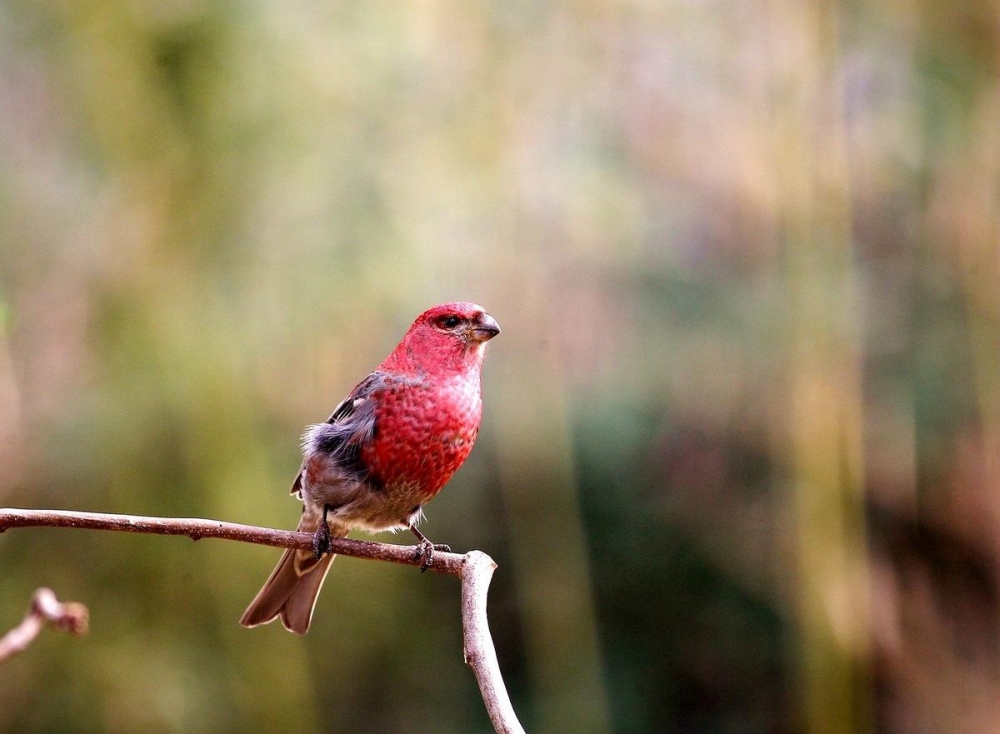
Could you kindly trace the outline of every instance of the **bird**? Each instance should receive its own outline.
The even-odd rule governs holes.
[[[328,551],[331,537],[344,537],[355,528],[371,532],[410,529],[418,539],[417,553],[425,570],[433,561],[434,546],[416,526],[423,516],[423,506],[437,495],[470,454],[478,434],[482,414],[481,371],[487,343],[501,332],[499,324],[481,306],[464,301],[437,305],[419,314],[392,353],[339,403],[326,422],[308,426],[302,438],[302,464],[290,490],[304,503],[298,530],[314,535],[313,550],[288,549],[239,621],[244,627],[253,627],[279,619],[287,630],[302,636],[309,630],[318,595],[335,556]]]

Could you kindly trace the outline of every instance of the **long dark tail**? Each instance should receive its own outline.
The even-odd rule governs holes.
[[[299,635],[305,634],[308,630],[318,595],[335,556],[329,553],[318,559],[311,551],[287,549],[284,553],[271,575],[241,617],[240,622],[244,627],[252,627],[270,622],[279,616],[285,628]],[[316,528],[307,526],[312,524],[304,514],[298,529],[304,532],[314,532]]]

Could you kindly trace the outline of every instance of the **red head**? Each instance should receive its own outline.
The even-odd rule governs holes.
[[[478,371],[483,359],[486,342],[501,332],[499,325],[480,305],[464,302],[455,302],[438,305],[422,313],[414,322],[392,354],[383,363],[383,368],[406,373],[423,373],[464,372],[471,369]]]

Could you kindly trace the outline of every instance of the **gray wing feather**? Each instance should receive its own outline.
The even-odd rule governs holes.
[[[326,422],[309,426],[302,437],[303,451],[307,458],[316,453],[325,454],[343,470],[345,479],[361,482],[367,478],[368,471],[360,456],[360,450],[374,436],[376,429],[376,412],[377,400],[373,399],[377,393],[388,389],[415,384],[411,381],[376,371],[356,386],[349,396],[338,405]],[[305,466],[305,461],[291,488],[293,494],[300,492],[302,488],[302,474]]]

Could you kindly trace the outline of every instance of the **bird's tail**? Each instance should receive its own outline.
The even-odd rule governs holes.
[[[242,616],[239,622],[247,628],[271,622],[279,616],[285,628],[299,635],[305,634],[308,630],[318,595],[334,558],[334,554],[327,554],[317,559],[312,551],[287,549],[270,576]],[[314,532],[319,525],[308,513],[304,513],[297,529],[301,532]]]

